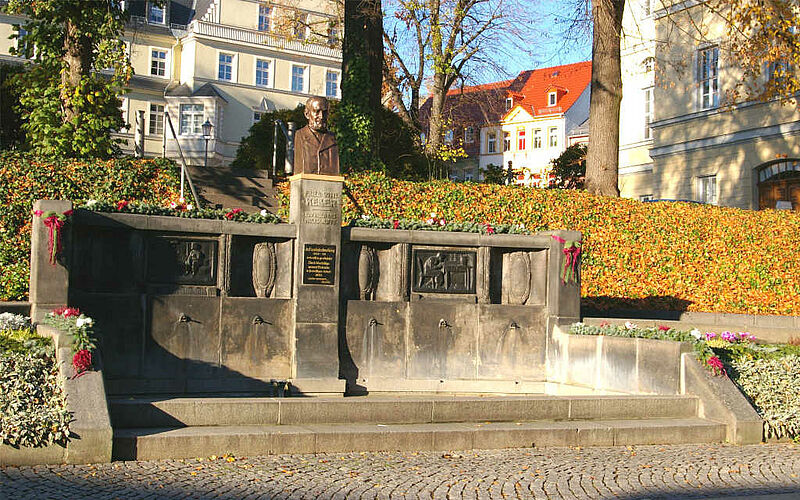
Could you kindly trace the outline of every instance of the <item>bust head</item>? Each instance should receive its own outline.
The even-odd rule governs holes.
[[[305,105],[304,115],[308,120],[308,126],[316,132],[327,132],[328,106],[328,102],[326,98],[316,96],[308,99]]]

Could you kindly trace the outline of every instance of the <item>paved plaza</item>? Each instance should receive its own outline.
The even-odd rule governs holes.
[[[487,499],[526,498],[623,498],[627,499],[761,497],[784,500],[800,497],[800,446],[791,444],[745,446],[700,445],[576,448],[555,448],[445,452],[399,452],[249,457],[211,456],[192,459],[143,462],[119,462],[101,465],[16,467],[0,468],[0,497],[16,500],[26,498],[91,499],[114,498],[348,498],[472,498]]]

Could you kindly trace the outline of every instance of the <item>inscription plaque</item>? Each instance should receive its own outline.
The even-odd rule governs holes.
[[[320,285],[334,285],[335,277],[335,269],[336,247],[333,245],[305,244],[303,255],[303,284]]]
[[[152,237],[148,243],[148,271],[147,275],[149,283],[172,283],[186,285],[216,285],[216,264],[217,244],[216,240],[202,240],[167,237]]]
[[[476,251],[460,251],[425,249],[414,249],[412,259],[414,268],[413,273],[414,278],[412,286],[412,292],[463,294],[476,294],[475,276],[476,272]]]

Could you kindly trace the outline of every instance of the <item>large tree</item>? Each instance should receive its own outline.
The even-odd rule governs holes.
[[[619,129],[620,106],[622,98],[620,43],[625,0],[594,0],[592,8],[593,19],[592,70],[589,125],[590,142],[586,162],[585,188],[590,192],[610,196],[619,196],[618,179]]]
[[[534,11],[529,3],[510,0],[395,0],[385,2],[384,38],[385,54],[384,76],[393,105],[403,120],[411,127],[423,133],[420,120],[421,93],[425,84],[432,102],[428,123],[426,152],[434,157],[442,144],[444,131],[447,125],[443,112],[447,92],[457,81],[486,75],[492,70],[502,73],[499,61],[503,60],[504,50],[514,51],[517,55],[529,53],[533,43],[533,25],[530,21]]]
[[[132,73],[122,36],[126,14],[118,0],[77,1],[73,0],[10,0],[7,7],[9,13],[27,16],[18,33],[17,54],[32,60],[26,71],[17,77],[15,85],[20,93],[20,105],[29,146],[44,155],[76,157],[108,157],[116,152],[117,148],[111,134],[125,125],[120,112],[120,97]]]

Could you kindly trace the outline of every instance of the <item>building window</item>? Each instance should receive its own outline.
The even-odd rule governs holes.
[[[653,87],[644,89],[644,139],[652,139],[652,130],[650,125],[652,121],[653,115],[653,107],[654,103],[653,98]]]
[[[487,153],[497,153],[497,133],[494,131],[489,131],[487,134]]]
[[[549,147],[553,148],[558,146],[558,130],[556,127],[552,127],[550,128],[549,129]]]
[[[474,143],[474,128],[470,126],[469,126],[465,128],[464,133],[464,140],[465,144],[470,144]]]
[[[150,74],[154,76],[164,77],[166,75],[167,55],[166,51],[155,49],[151,49],[151,65]]]
[[[260,86],[266,87],[270,85],[270,61],[262,59],[256,59],[255,85]]]
[[[526,149],[526,142],[525,129],[523,128],[524,129],[519,129],[517,132],[518,148],[516,148],[520,151],[522,151]]]
[[[16,55],[24,58],[28,58],[27,52],[28,44],[27,35],[29,34],[28,31],[21,27],[19,27],[17,36],[16,45]]]
[[[464,178],[465,181],[473,181],[474,177],[474,173],[472,169],[465,171]]]
[[[334,98],[338,97],[339,93],[339,76],[338,72],[328,70],[326,74],[326,97],[330,97]]]
[[[454,131],[451,129],[447,129],[444,135],[444,142],[447,144],[451,144],[453,143],[454,135]]]
[[[552,107],[556,105],[557,99],[557,93],[555,92],[550,92],[548,95],[548,106]]]
[[[149,135],[163,135],[164,129],[164,106],[162,105],[150,103],[149,108]]]
[[[719,47],[711,47],[698,52],[698,73],[701,96],[701,108],[705,109],[716,108],[719,104],[718,79],[718,71]]]
[[[513,107],[513,98],[509,97],[507,97],[505,101],[505,110],[508,111]]]
[[[258,31],[267,32],[271,30],[271,21],[272,9],[264,5],[259,5],[258,18]]]
[[[263,115],[263,112],[261,111],[253,111],[253,124],[254,124],[258,123],[261,119]]]
[[[654,70],[655,62],[655,58],[651,56],[649,56],[644,59],[643,60],[641,64],[644,71],[646,73],[652,72]]]
[[[507,152],[511,150],[511,143],[510,132],[503,132],[503,152]]]
[[[335,24],[331,24],[328,29],[327,40],[328,38],[328,45],[332,46],[336,46],[339,44],[340,36],[340,31],[339,26]]]
[[[698,197],[698,201],[709,204],[716,205],[718,200],[717,197],[717,180],[716,175],[698,177],[697,181]]]
[[[165,9],[150,2],[148,12],[148,22],[155,24],[165,24]]]
[[[542,130],[540,129],[535,129],[533,135],[533,147],[534,149],[538,149],[542,147]]]
[[[233,77],[233,63],[234,55],[225,53],[219,53],[218,80],[228,81],[232,81]]]
[[[304,40],[307,38],[308,24],[308,14],[297,13],[294,20],[292,32],[294,37],[299,40]]]
[[[653,194],[646,194],[644,195],[640,195],[639,197],[639,201],[644,201],[642,202],[648,201],[652,201],[655,199],[654,198]]]
[[[204,104],[180,104],[180,135],[202,135],[202,124],[204,120]]]
[[[292,65],[291,90],[294,92],[299,92],[301,93],[306,92],[306,88],[305,84],[306,78],[306,68],[303,66]]]

